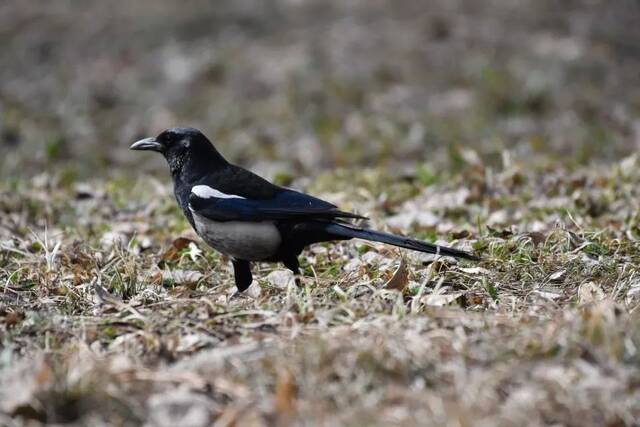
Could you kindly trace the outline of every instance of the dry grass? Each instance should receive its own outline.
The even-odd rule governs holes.
[[[640,112],[638,2],[634,0],[603,1],[297,0],[211,2],[207,0],[69,0],[62,2],[0,1],[0,311],[0,425],[72,424],[76,425],[255,426],[268,425],[420,425],[477,426],[538,425],[609,426],[638,425],[640,256],[639,171]],[[205,131],[228,158],[275,179],[371,216],[374,226],[475,250],[484,256],[482,263],[461,263],[359,242],[314,246],[303,255],[304,278],[299,288],[280,265],[253,266],[257,282],[243,295],[235,295],[229,264],[194,237],[174,202],[162,159],[133,155],[126,149],[129,142],[173,125],[193,125]]]
[[[426,257],[381,246],[353,242],[314,247],[303,255],[304,280],[299,288],[279,266],[257,265],[257,282],[243,295],[235,295],[228,264],[197,241],[175,240],[178,236],[193,237],[178,213],[167,186],[146,178],[130,185],[122,179],[64,186],[53,177],[41,177],[1,191],[0,266],[2,337],[0,401],[4,424],[30,422],[133,425],[308,425],[634,425],[640,415],[638,305],[640,294],[638,231],[638,160],[634,156],[609,168],[568,170],[547,167],[531,170],[512,162],[494,171],[481,163],[467,164],[462,175],[441,178],[427,187],[418,179],[395,179],[366,170],[367,182],[344,188],[344,171],[320,177],[309,190],[373,216],[376,227],[388,224],[410,228],[415,235],[438,238],[482,252],[484,260],[476,265]],[[423,216],[393,216],[393,212],[430,212],[442,219],[436,226]],[[390,203],[390,194],[407,194]]]

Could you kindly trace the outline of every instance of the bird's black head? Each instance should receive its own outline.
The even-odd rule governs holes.
[[[161,132],[158,136],[143,139],[136,142],[129,147],[133,150],[142,150],[155,151],[163,154],[169,165],[172,175],[195,178],[201,176],[226,163],[224,159],[217,151],[207,137],[198,130],[193,128],[172,128]]]

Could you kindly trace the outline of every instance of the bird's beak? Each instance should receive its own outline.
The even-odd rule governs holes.
[[[131,150],[147,150],[152,151],[161,152],[163,147],[154,137],[149,137],[151,138],[146,138],[133,143],[130,147]]]

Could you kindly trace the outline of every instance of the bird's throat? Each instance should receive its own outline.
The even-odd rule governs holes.
[[[171,157],[167,159],[170,171],[174,179],[182,175],[182,171],[184,170],[184,166],[186,162],[186,156],[180,156],[178,157]]]

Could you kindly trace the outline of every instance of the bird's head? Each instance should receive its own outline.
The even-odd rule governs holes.
[[[145,138],[134,143],[130,146],[130,150],[143,150],[159,152],[165,157],[173,175],[187,175],[195,177],[210,172],[216,167],[227,163],[217,151],[205,135],[197,129],[191,128],[177,128],[166,129],[155,137]]]

